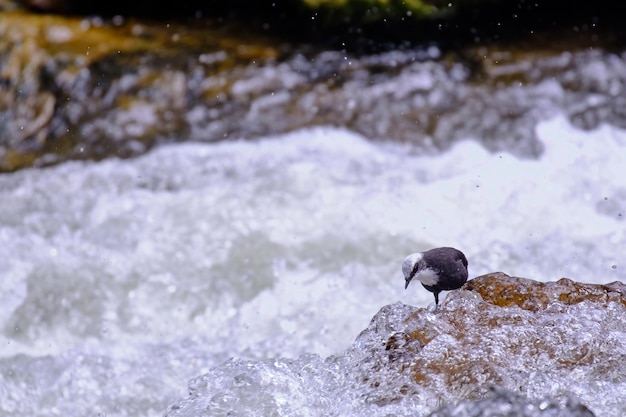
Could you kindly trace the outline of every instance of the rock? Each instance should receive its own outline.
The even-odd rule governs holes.
[[[189,141],[213,142],[231,138],[248,139],[270,136],[312,126],[329,125],[347,128],[372,139],[408,142],[416,153],[433,154],[449,148],[454,143],[474,138],[490,151],[505,151],[521,157],[537,158],[544,149],[534,129],[538,122],[564,112],[577,127],[590,130],[606,122],[624,128],[626,96],[618,94],[625,82],[626,62],[621,55],[574,40],[538,40],[533,45],[480,45],[457,49],[448,53],[438,42],[427,48],[409,46],[394,49],[393,44],[375,43],[383,52],[363,52],[341,36],[343,44],[333,49],[295,43],[292,37],[268,37],[265,29],[254,32],[248,27],[203,20],[194,24],[141,22],[119,16],[108,19],[67,17],[6,12],[0,14],[0,172],[49,165],[70,159],[96,159],[137,156],[159,143]],[[548,45],[558,41],[558,49]]]
[[[496,390],[493,394],[484,399],[473,401],[462,401],[457,404],[445,406],[430,414],[429,417],[474,417],[478,416],[485,417],[593,417],[594,415],[589,409],[575,400],[571,400],[562,405],[552,400],[548,399],[529,400],[508,391]]]
[[[511,277],[501,272],[475,278],[467,283],[462,289],[479,293],[483,300],[491,304],[502,307],[515,306],[535,312],[546,309],[550,303],[558,302],[569,305],[587,301],[605,305],[609,302],[617,302],[626,306],[626,284],[619,282],[615,282],[604,285],[578,283],[566,278],[561,279],[555,282],[539,282],[528,279]]]
[[[0,16],[0,171],[10,171],[31,165],[41,166],[67,159],[98,159],[108,156],[133,156],[144,152],[160,140],[178,140],[189,132],[188,115],[201,102],[209,111],[218,103],[223,103],[228,89],[237,77],[234,70],[231,80],[219,78],[208,80],[214,73],[230,72],[236,64],[253,60],[260,62],[274,58],[277,52],[258,37],[249,42],[235,36],[225,36],[225,31],[199,28],[194,30],[172,24],[140,23],[127,21],[119,16],[106,24],[98,17],[93,19],[3,12]],[[218,134],[228,130],[226,125]],[[205,139],[207,131],[201,133]]]
[[[626,412],[626,403],[602,387],[617,383],[626,390],[626,351],[622,348],[626,342],[626,285],[618,282],[605,285],[585,284],[563,279],[556,282],[542,282],[495,273],[469,280],[461,290],[451,292],[436,313],[399,304],[384,307],[373,319],[369,327],[358,338],[356,344],[380,353],[375,340],[382,340],[388,365],[402,372],[407,372],[417,386],[408,390],[420,392],[425,389],[447,401],[451,399],[479,400],[489,395],[493,387],[502,387],[529,398],[540,398],[547,393],[563,402],[573,393],[581,394],[585,405],[592,409],[595,402],[603,402]],[[375,400],[383,403],[389,401],[388,391]]]
[[[52,16],[25,15],[18,13],[0,14],[0,53],[3,57],[0,76],[0,171],[18,168],[33,162],[45,151],[67,149],[70,136],[76,138],[75,122],[106,106],[94,91],[85,91],[86,85],[85,75],[89,74],[88,67],[107,56],[122,52],[129,53],[147,49],[151,44],[143,39],[135,40],[107,27],[98,27],[85,20],[65,18]]]

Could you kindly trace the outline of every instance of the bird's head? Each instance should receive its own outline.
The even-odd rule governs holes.
[[[423,267],[423,262],[421,262],[423,258],[423,253],[413,253],[406,257],[402,264],[402,270],[405,280],[405,290],[411,281],[415,276]]]

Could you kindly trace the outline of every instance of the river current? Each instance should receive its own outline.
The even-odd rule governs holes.
[[[311,128],[253,141],[166,145],[136,159],[65,163],[51,168],[24,170],[0,177],[0,415],[13,417],[52,416],[157,416],[188,395],[188,383],[232,358],[261,364],[273,358],[301,358],[314,369],[324,358],[345,352],[381,307],[398,301],[423,307],[433,302],[432,295],[417,285],[405,290],[400,264],[407,253],[439,246],[462,248],[469,260],[470,277],[494,271],[546,281],[566,277],[577,281],[603,283],[626,279],[626,131],[605,124],[591,131],[580,130],[560,116],[538,124],[535,131],[545,150],[538,159],[522,159],[505,152],[490,153],[470,137],[438,155],[423,156],[407,144],[369,141],[350,131],[328,127]],[[237,363],[221,367],[219,372],[241,372]],[[296,401],[290,415],[310,415],[298,410]],[[281,415],[261,410],[259,415]],[[320,415],[329,415],[319,403]],[[398,415],[415,410],[394,410]],[[611,409],[598,414],[611,417]]]

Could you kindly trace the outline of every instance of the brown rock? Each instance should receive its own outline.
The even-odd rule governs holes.
[[[108,20],[12,12],[0,14],[0,172],[11,171],[32,165],[39,166],[49,165],[66,159],[98,159],[112,155],[127,157],[143,153],[158,142],[182,139],[215,140],[228,136],[230,132],[255,123],[241,123],[244,115],[237,112],[230,123],[224,123],[225,114],[247,110],[255,94],[251,86],[274,94],[270,82],[252,82],[243,87],[233,87],[238,81],[255,76],[257,66],[276,59],[279,50],[265,38],[229,29],[169,23],[143,22],[118,17]],[[54,6],[53,2],[35,2],[41,9]],[[272,73],[271,77],[280,85],[281,77]]]
[[[472,279],[460,290],[451,292],[436,313],[423,309],[397,304],[384,307],[373,319],[369,327],[356,341],[365,346],[372,335],[384,338],[386,361],[377,360],[373,375],[392,369],[409,376],[416,385],[406,389],[414,395],[425,396],[433,401],[470,400],[485,398],[493,387],[501,387],[531,398],[539,398],[547,392],[556,397],[565,397],[572,392],[583,393],[581,401],[588,406],[602,396],[601,402],[620,402],[605,393],[602,386],[621,381],[626,373],[626,353],[623,348],[626,335],[626,285],[619,282],[604,285],[586,284],[564,279],[554,282],[541,282],[494,273]],[[377,402],[381,404],[389,402],[389,393],[381,392]]]
[[[561,279],[555,282],[539,282],[525,278],[511,277],[503,273],[499,272],[478,277],[468,281],[462,289],[479,293],[483,300],[491,304],[502,307],[516,305],[523,309],[533,311],[543,310],[551,303],[556,301],[566,304],[574,304],[586,301],[604,304],[612,301],[621,303],[626,306],[626,283],[616,282],[604,285],[579,283],[566,278]]]

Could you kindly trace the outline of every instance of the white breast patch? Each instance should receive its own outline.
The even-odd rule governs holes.
[[[414,279],[418,280],[423,284],[428,286],[432,286],[437,284],[439,280],[437,273],[431,269],[427,268],[420,271],[415,275]]]

